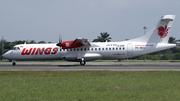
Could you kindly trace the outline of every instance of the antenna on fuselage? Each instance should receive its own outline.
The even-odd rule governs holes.
[[[23,43],[26,44],[26,42]]]

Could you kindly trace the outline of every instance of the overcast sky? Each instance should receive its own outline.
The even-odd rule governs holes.
[[[146,26],[148,31],[155,27],[157,23],[162,16],[166,14],[171,14],[176,15],[176,19],[171,32],[171,36],[175,37],[176,39],[180,39],[180,5],[180,0],[0,0],[0,38],[4,37],[7,41],[24,40],[34,40],[37,42],[42,40],[48,42],[58,42],[59,33],[62,33],[63,41],[72,40],[76,38],[87,38],[90,42],[99,36],[101,32],[108,32],[113,41],[123,41],[126,39],[130,39],[134,38],[139,37],[144,34],[143,26]]]

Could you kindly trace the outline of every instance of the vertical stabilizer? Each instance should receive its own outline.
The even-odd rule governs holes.
[[[133,42],[141,42],[156,43],[168,43],[169,38],[170,36],[170,32],[172,28],[173,23],[175,19],[175,15],[164,15],[164,17],[163,15],[155,28],[154,28],[143,36],[142,37],[130,40],[128,41]]]

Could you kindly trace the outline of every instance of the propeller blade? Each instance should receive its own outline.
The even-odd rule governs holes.
[[[59,34],[60,44],[62,41],[62,35]]]
[[[63,45],[61,45],[62,39],[62,38],[60,34],[59,35],[59,43],[55,44],[60,47]]]

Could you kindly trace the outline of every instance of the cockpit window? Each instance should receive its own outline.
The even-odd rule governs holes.
[[[20,50],[20,48],[18,47],[13,47],[12,50]]]

